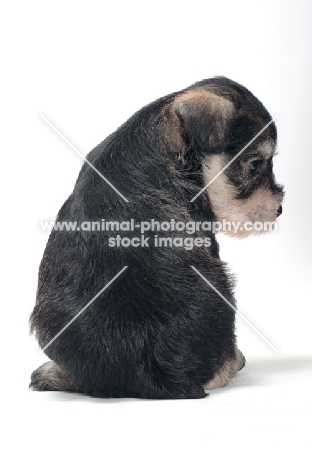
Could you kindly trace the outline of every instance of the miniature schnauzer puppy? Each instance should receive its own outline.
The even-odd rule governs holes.
[[[106,231],[78,229],[71,231],[52,230],[40,267],[36,303],[30,319],[31,329],[50,360],[32,373],[30,386],[35,390],[53,390],[78,392],[97,397],[129,397],[149,399],[188,399],[205,397],[209,389],[225,386],[246,361],[236,345],[235,314],[232,307],[190,267],[194,266],[234,307],[233,280],[219,256],[219,247],[213,231],[209,233],[210,243],[189,249],[178,247],[159,247],[152,243],[139,247],[110,247]],[[243,228],[246,223],[274,221],[282,211],[283,188],[275,182],[272,159],[276,148],[277,136],[274,121],[261,132],[272,119],[260,101],[246,88],[224,77],[217,77],[199,82],[183,90],[161,98],[141,109],[88,154],[87,159],[92,166],[84,163],[72,193],[59,210],[57,221],[76,222],[107,220],[116,222],[153,220],[190,222],[217,221],[240,222],[242,227],[235,235],[242,237],[260,232]],[[169,239],[174,240],[177,235],[185,240],[187,232],[165,232]],[[128,267],[102,293],[98,294],[126,265]],[[199,231],[195,235],[202,240],[208,234]],[[109,181],[111,186],[101,179],[95,168]],[[245,150],[241,151],[257,134],[258,136]],[[207,189],[197,197],[198,192],[207,185]]]

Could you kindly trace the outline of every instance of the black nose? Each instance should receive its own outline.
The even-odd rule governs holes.
[[[277,212],[277,216],[280,216],[282,214],[283,208],[282,210],[282,205],[278,208]]]

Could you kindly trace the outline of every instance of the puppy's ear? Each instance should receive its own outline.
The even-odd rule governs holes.
[[[175,115],[180,119],[180,135],[187,135],[187,138],[195,141],[200,149],[205,152],[212,152],[221,153],[226,146],[229,139],[234,118],[235,108],[232,102],[224,98],[203,90],[191,90],[177,97],[173,104],[173,108]]]

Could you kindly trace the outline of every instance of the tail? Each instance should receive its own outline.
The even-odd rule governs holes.
[[[84,393],[78,387],[65,373],[55,362],[49,361],[42,365],[31,374],[31,381],[29,386],[32,390],[39,391],[58,391],[75,392]]]

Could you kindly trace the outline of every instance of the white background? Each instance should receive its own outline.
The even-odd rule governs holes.
[[[309,1],[194,1],[190,2],[150,2],[13,1],[7,4],[1,14],[2,69],[1,74],[1,183],[2,349],[2,418],[5,422],[5,450],[1,452],[6,466],[66,466],[104,465],[109,467],[130,466],[225,466],[233,462],[246,466],[311,466],[310,432],[311,404],[311,268],[312,263],[311,234],[311,112],[312,104],[311,81],[311,5]],[[212,392],[206,400],[171,402],[116,401],[97,400],[77,395],[32,393],[27,390],[30,372],[46,360],[29,334],[27,322],[34,303],[38,267],[49,234],[40,231],[39,221],[54,219],[61,205],[71,192],[82,163],[80,159],[40,117],[41,112],[85,155],[139,108],[159,97],[186,87],[196,81],[216,75],[224,75],[245,85],[263,102],[272,115],[278,114],[279,154],[274,161],[277,180],[286,186],[286,197],[277,233],[241,241],[220,237],[222,258],[229,263],[238,280],[237,291],[238,309],[279,351],[278,355],[238,317],[237,324],[238,343],[249,363],[229,388]]]

